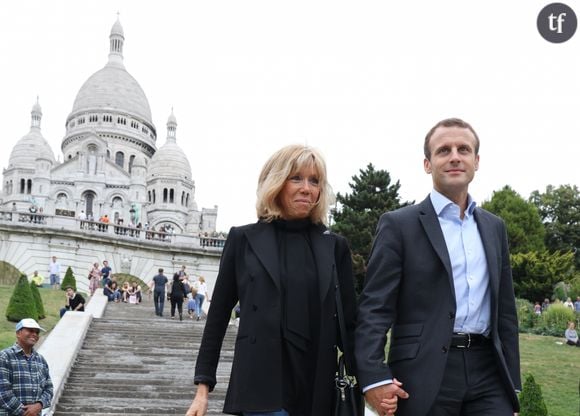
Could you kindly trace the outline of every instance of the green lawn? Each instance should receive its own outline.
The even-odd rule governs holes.
[[[580,366],[580,348],[557,344],[563,342],[563,338],[548,337],[528,334],[520,334],[521,366],[522,374],[532,373],[536,381],[540,385],[550,416],[567,416],[578,415],[580,407],[579,400]]]
[[[563,338],[548,337],[525,334],[521,334],[520,339],[522,375],[532,372],[536,381],[540,385],[550,416],[569,416],[579,414],[580,356],[580,348],[557,344],[557,342],[562,342]],[[58,321],[60,308],[65,305],[64,291],[41,288],[40,292],[43,300],[47,317],[39,322],[47,330],[52,329]],[[0,349],[13,344],[15,340],[14,329],[15,323],[6,321],[5,311],[14,286],[0,286],[0,303],[1,307],[0,326]]]
[[[38,288],[42,298],[46,314],[46,318],[39,321],[39,323],[45,330],[50,331],[55,326],[59,319],[59,311],[65,304],[65,296],[64,291],[45,288]],[[0,285],[0,338],[0,350],[15,343],[15,323],[7,321],[6,316],[6,310],[8,303],[13,291],[13,286]],[[41,332],[41,337],[47,335]]]

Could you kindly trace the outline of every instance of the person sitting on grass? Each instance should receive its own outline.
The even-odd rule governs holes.
[[[565,332],[566,344],[569,345],[573,346],[580,347],[580,342],[577,331],[575,329],[575,322],[571,320],[568,324],[568,328]]]
[[[75,292],[71,286],[68,286],[65,291],[66,301],[65,307],[60,310],[60,318],[68,311],[75,311],[84,312],[85,300],[83,296]]]

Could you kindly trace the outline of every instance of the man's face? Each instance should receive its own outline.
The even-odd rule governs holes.
[[[108,265],[108,261],[104,261],[103,264],[106,268]]]
[[[39,336],[39,329],[23,328],[16,332],[17,343],[24,349],[31,348],[38,342]]]
[[[56,262],[56,258],[54,255],[52,258],[53,263],[54,262]]]
[[[479,155],[475,155],[476,138],[469,129],[457,127],[440,127],[435,130],[429,141],[429,147],[431,151],[431,160],[424,159],[424,168],[427,173],[431,174],[435,190],[446,196],[455,195],[460,192],[467,192],[469,184],[473,179],[479,163]]]
[[[66,291],[67,296],[68,296],[72,298],[74,295],[74,291],[70,288],[69,287]]]

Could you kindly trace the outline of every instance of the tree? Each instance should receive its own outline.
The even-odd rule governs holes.
[[[536,383],[532,374],[528,374],[524,383],[522,391],[519,397],[520,403],[520,416],[547,416],[548,412],[542,394],[540,386]]]
[[[44,319],[46,316],[44,307],[42,299],[38,288],[32,280],[29,285],[30,285],[30,289],[35,303],[38,319]]]
[[[544,227],[537,209],[535,205],[526,201],[516,192],[506,185],[503,189],[494,192],[490,201],[485,201],[482,205],[483,208],[502,218],[506,224],[511,253],[519,253],[533,251],[540,251],[544,249]]]
[[[22,319],[27,318],[38,319],[38,314],[33,296],[30,287],[27,276],[25,274],[21,274],[20,278],[15,286],[6,311],[6,319],[13,322],[17,322]]]
[[[512,270],[514,286],[514,290],[517,297],[523,298],[532,302],[539,301],[546,298],[551,298],[556,284],[561,281],[568,282],[572,282],[575,277],[574,256],[572,252],[564,253],[556,252],[555,254],[545,250],[540,252],[517,253],[511,254],[510,259]]]
[[[548,249],[552,251],[574,251],[576,254],[575,259],[577,268],[580,269],[580,191],[576,185],[562,185],[557,188],[549,184],[543,194],[538,191],[531,192],[530,201],[537,207],[545,228],[545,243]]]
[[[72,287],[75,292],[76,292],[76,280],[71,267],[69,266],[66,271],[61,286],[61,290],[65,290],[68,286]]]
[[[400,188],[399,180],[392,185],[390,174],[385,170],[376,170],[371,162],[365,169],[359,170],[359,175],[352,176],[352,181],[349,185],[352,192],[348,194],[337,193],[337,207],[333,212],[334,223],[331,230],[348,238],[353,255],[353,263],[355,274],[355,285],[359,290],[365,274],[364,262],[368,259],[371,247],[379,216],[385,212],[394,210],[414,202],[401,203],[398,193]]]

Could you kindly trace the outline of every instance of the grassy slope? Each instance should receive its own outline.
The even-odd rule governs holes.
[[[45,330],[50,331],[55,326],[59,319],[59,311],[65,304],[65,298],[64,291],[45,288],[39,288],[45,309],[46,314],[46,318],[39,321],[39,323]],[[13,290],[13,286],[0,286],[0,350],[15,343],[15,323],[6,320],[6,309]]]

